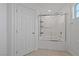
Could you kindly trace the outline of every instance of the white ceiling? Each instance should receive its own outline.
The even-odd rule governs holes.
[[[52,14],[61,10],[65,7],[71,5],[68,3],[24,3],[26,4],[22,4],[30,8],[37,10],[39,14],[45,14],[52,13]],[[51,12],[48,12],[48,10],[51,10]]]

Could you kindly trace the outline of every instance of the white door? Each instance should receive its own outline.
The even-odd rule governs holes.
[[[41,16],[40,19],[41,17],[40,22],[40,40],[53,40],[64,41],[65,39],[65,15],[59,15],[55,16]]]
[[[16,17],[16,42],[15,40],[16,44],[16,55],[24,55],[30,53],[34,48],[34,42],[35,44],[34,39],[34,20],[35,18],[34,13],[31,9],[22,7],[23,6],[16,5],[16,15],[15,13]]]

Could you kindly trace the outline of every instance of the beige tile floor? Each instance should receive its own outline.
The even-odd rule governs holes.
[[[46,50],[35,50],[37,51],[33,51],[33,52],[28,54],[28,56],[73,56],[69,53],[64,51],[58,51]]]

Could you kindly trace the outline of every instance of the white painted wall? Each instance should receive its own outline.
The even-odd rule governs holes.
[[[7,5],[5,4],[0,4],[0,56],[5,56],[7,53]]]
[[[70,27],[71,15],[71,7],[72,6],[68,5],[67,6],[63,8],[60,12],[66,13],[66,18],[65,16],[66,20],[66,50],[69,50],[70,48]]]
[[[75,19],[71,19],[71,22],[70,27],[71,25],[70,30],[70,42],[71,46],[70,44],[70,50],[69,51],[73,54],[71,55],[79,56],[79,18]],[[74,6],[73,4],[72,9]],[[70,10],[73,11],[73,9]]]
[[[76,56],[79,55],[79,20],[78,22],[79,19],[72,19],[73,14],[72,13],[74,4],[70,4],[72,5],[66,7],[61,10],[62,12],[66,12],[66,23],[67,21],[66,30],[66,50],[71,53],[71,54]]]
[[[73,55],[78,56],[79,56],[79,19],[71,19],[73,20],[72,23],[74,24],[71,24],[71,30],[70,33],[71,31],[70,37],[71,39],[70,44],[71,42],[70,50],[69,50]]]
[[[52,14],[59,11],[60,10],[67,4],[64,3],[31,3],[27,4],[22,4],[24,5],[33,9],[34,9],[38,11],[37,13],[38,15],[41,14],[49,14],[48,10],[52,10],[51,13]],[[54,11],[54,12],[53,13],[53,11]]]

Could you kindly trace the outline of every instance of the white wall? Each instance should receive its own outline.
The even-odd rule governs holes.
[[[66,12],[66,21],[67,19],[66,23],[67,21],[66,30],[66,50],[71,53],[71,54],[77,56],[75,55],[79,55],[79,23],[78,19],[72,19],[72,13],[73,9],[72,9],[74,4],[70,4],[72,5],[66,7],[62,10],[60,11]]]
[[[70,48],[70,27],[71,15],[71,9],[70,11],[71,7],[72,6],[68,5],[67,6],[63,8],[60,12],[62,12],[66,13],[66,18],[65,16],[66,22],[66,50],[69,50]]]
[[[69,51],[74,55],[78,55],[79,57],[79,19],[75,19],[71,22],[73,22],[73,24],[71,24],[71,33],[70,38],[71,36],[71,41],[70,44],[71,42],[71,47]]]
[[[74,15],[72,13],[74,4],[71,4],[71,6],[68,6],[68,9],[67,7],[63,9],[63,12],[66,12],[67,13],[66,17],[67,23],[66,29],[67,27],[66,32],[66,50],[70,52],[71,54],[76,56],[79,55],[79,23],[78,19],[72,19],[72,15]],[[64,10],[64,9],[65,9],[66,10]]]
[[[71,25],[70,30],[70,41],[71,45],[70,46],[70,50],[69,51],[73,54],[71,55],[79,56],[79,18],[77,19],[71,19],[71,22],[70,27]],[[73,4],[72,8],[75,6]],[[73,11],[72,9],[70,10]]]
[[[65,42],[60,42],[48,41],[40,41],[40,39],[38,44],[39,44],[38,48],[39,46],[39,49],[43,49],[56,50],[61,50],[61,51],[65,50]]]
[[[71,11],[72,13],[71,9],[73,4],[68,4],[67,6],[63,8],[60,12],[62,12],[66,13],[66,51],[70,51],[71,46],[71,42],[70,33],[71,29],[70,31],[71,27],[70,25],[71,21]]]
[[[0,4],[0,56],[5,56],[7,53],[7,5],[5,4]]]

